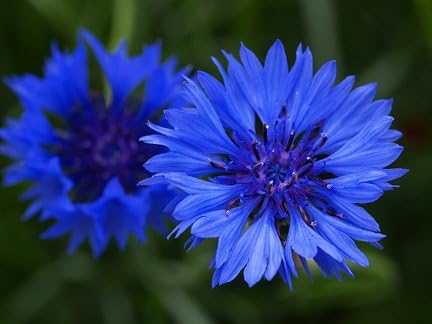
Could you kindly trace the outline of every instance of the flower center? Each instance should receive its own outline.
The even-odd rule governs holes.
[[[281,183],[286,179],[287,175],[288,175],[289,169],[286,168],[282,166],[277,163],[270,163],[268,166],[265,174],[265,178],[270,182],[272,181],[275,185],[277,185]]]
[[[327,135],[321,132],[318,126],[306,132],[299,133],[293,128],[289,130],[289,121],[282,118],[272,126],[264,125],[262,136],[254,134],[255,138],[251,141],[240,139],[236,136],[231,136],[236,145],[249,153],[248,164],[230,157],[224,162],[209,161],[212,166],[227,173],[222,176],[216,177],[214,181],[221,181],[225,183],[242,184],[245,188],[239,197],[230,202],[227,207],[227,215],[231,209],[239,205],[244,199],[261,197],[263,202],[269,202],[273,204],[276,210],[285,210],[282,214],[287,213],[287,205],[292,204],[303,207],[307,205],[312,194],[311,185],[318,185],[331,189],[330,185],[322,178],[321,171],[315,167],[317,161],[321,159],[320,150],[327,140]]]
[[[50,148],[59,157],[64,172],[75,182],[71,194],[71,198],[76,201],[88,201],[96,198],[101,195],[108,181],[116,177],[127,192],[135,192],[137,181],[148,176],[142,164],[152,156],[158,153],[158,147],[139,143],[138,139],[149,131],[145,124],[137,118],[138,102],[132,102],[126,105],[122,113],[115,114],[106,105],[102,97],[92,98],[88,107],[78,107],[73,110],[62,125],[56,129],[57,139],[56,144]]]

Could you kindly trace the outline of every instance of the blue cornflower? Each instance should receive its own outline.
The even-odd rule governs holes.
[[[380,248],[378,241],[384,237],[376,221],[366,210],[356,204],[375,202],[386,190],[395,187],[388,182],[403,175],[407,171],[402,169],[384,169],[401,154],[402,147],[394,143],[402,134],[390,128],[393,118],[389,116],[392,100],[374,100],[376,84],[368,84],[352,90],[354,77],[350,76],[335,86],[336,66],[334,61],[327,62],[314,74],[311,51],[299,45],[295,62],[289,71],[283,44],[277,40],[267,53],[264,65],[242,44],[240,51],[240,62],[231,54],[222,52],[229,64],[226,72],[218,60],[213,59],[223,79],[223,84],[205,72],[199,72],[195,81],[186,78],[185,90],[188,103],[184,108],[165,111],[165,117],[172,127],[149,126],[160,134],[143,136],[144,142],[168,147],[170,151],[153,157],[144,165],[149,172],[160,172],[152,178],[145,179],[142,184],[154,184],[165,178],[184,192],[167,207],[173,208],[173,216],[179,223],[175,230],[177,236],[190,227],[192,236],[190,240],[191,248],[208,238],[218,238],[218,246],[211,265],[214,269],[213,286],[230,282],[244,269],[244,278],[251,287],[263,278],[271,280],[278,271],[286,283],[292,288],[292,276],[298,277],[298,267],[304,267],[309,274],[308,262],[315,261],[325,275],[341,278],[341,271],[352,277],[347,261],[368,267],[368,259],[356,245],[354,241],[365,241]]]
[[[24,193],[23,198],[32,202],[25,213],[25,219],[38,214],[42,220],[51,220],[52,226],[41,236],[45,239],[70,234],[69,252],[74,251],[83,241],[88,240],[95,255],[102,254],[111,238],[115,238],[119,247],[124,248],[130,233],[140,241],[145,240],[145,225],[150,224],[161,230],[163,225],[159,217],[166,201],[172,194],[165,185],[137,189],[137,181],[151,175],[142,168],[142,164],[155,154],[161,151],[160,147],[137,142],[141,136],[153,133],[145,124],[149,119],[157,122],[159,109],[168,105],[176,107],[181,101],[178,91],[185,70],[177,72],[175,58],[160,63],[161,45],[156,44],[145,47],[139,56],[128,57],[126,43],[122,41],[114,52],[107,52],[99,41],[88,32],[84,31],[80,33],[78,47],[71,53],[61,52],[56,45],[52,45],[52,58],[46,62],[44,78],[31,75],[7,78],[6,83],[18,96],[24,109],[21,119],[8,119],[6,127],[0,130],[0,135],[4,142],[0,148],[2,153],[12,158],[14,162],[5,172],[5,185],[11,185],[22,182],[30,183],[31,187]],[[86,43],[90,46],[103,72],[109,87],[109,96],[104,96],[102,91],[94,91],[89,83]]]

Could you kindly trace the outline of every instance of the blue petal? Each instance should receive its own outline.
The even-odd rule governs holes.
[[[327,181],[332,185],[332,190],[334,194],[337,194],[351,202],[356,203],[367,203],[375,201],[383,194],[383,190],[373,183],[376,181],[386,177],[386,173],[379,171],[369,171],[356,174],[351,174],[332,179]]]
[[[206,193],[198,195],[191,195],[183,199],[176,207],[173,213],[173,217],[178,221],[187,219],[206,212],[219,209],[226,207],[229,202],[234,199],[234,197],[238,196],[238,193],[234,191],[223,191],[220,193]]]
[[[234,247],[237,243],[243,231],[246,222],[248,217],[257,204],[259,200],[253,200],[247,203],[246,203],[238,208],[233,209],[225,228],[221,233],[219,237],[218,245],[215,258],[215,267],[220,268],[226,262],[232,251]],[[232,217],[235,212],[236,217]]]
[[[200,127],[209,127],[211,132],[205,134],[208,142],[214,141],[214,145],[219,145],[227,150],[227,153],[232,153],[236,154],[237,149],[228,137],[216,112],[212,104],[195,82],[190,79],[185,78],[187,82],[185,89],[187,92],[191,101],[197,109],[198,115],[202,119],[203,123]],[[199,132],[197,132],[197,139],[203,135]],[[176,120],[180,121],[178,115]],[[174,125],[172,121],[170,123]],[[204,130],[201,128],[201,132]]]
[[[199,237],[206,238],[219,237],[222,231],[224,230],[228,223],[230,223],[233,217],[238,217],[237,215],[232,213],[229,218],[226,214],[226,209],[208,212],[202,215],[193,225],[191,230],[191,234]],[[237,210],[233,210],[233,212],[237,212]]]
[[[265,275],[266,279],[270,280],[279,270],[283,254],[283,248],[275,228],[274,219],[269,209],[249,228],[236,244],[231,254],[224,265],[220,276],[219,283],[222,284],[233,280],[244,266],[244,278],[250,287],[254,285]]]
[[[291,217],[290,220],[290,225],[287,242],[287,246],[290,246],[297,253],[301,256],[307,258],[311,258],[315,257],[318,251],[318,248],[320,248],[327,253],[337,260],[341,262],[342,258],[333,245],[328,242],[323,238],[314,230],[307,225],[302,219],[298,211],[291,207],[290,212]]]
[[[267,226],[267,217],[263,216],[263,222],[256,225],[261,227],[258,232],[256,236],[251,238],[254,242],[254,246],[251,252],[246,266],[244,270],[244,278],[247,283],[251,287],[257,283],[261,278],[263,276],[267,266],[266,244],[269,239],[268,235],[270,230]],[[279,257],[279,262],[280,264],[281,255],[276,252]],[[280,251],[281,249],[281,244],[279,241]],[[227,265],[228,268],[229,261]]]
[[[87,73],[87,60],[85,48],[81,43],[75,51],[70,54],[60,52],[56,45],[52,45],[52,58],[47,62],[45,70],[45,77],[40,79],[30,75],[26,75],[22,77],[14,77],[6,80],[7,84],[16,92],[24,106],[28,108],[47,109],[57,114],[64,115],[68,114],[71,108],[77,105],[87,105],[88,86]]]
[[[325,129],[329,136],[334,135],[334,136],[340,132],[348,131],[344,125],[345,122],[349,122],[349,124],[353,124],[352,118],[354,122],[358,122],[355,117],[364,117],[359,112],[369,105],[372,101],[376,93],[376,89],[377,85],[374,83],[372,84],[368,84],[357,88],[353,90],[345,102],[341,106],[338,110],[340,113],[332,115],[332,118],[327,121]]]
[[[11,185],[20,182],[32,182],[31,186],[24,194],[22,198],[25,200],[33,199],[34,200],[28,209],[24,214],[24,219],[28,219],[45,208],[58,208],[70,205],[70,203],[67,195],[72,186],[72,182],[66,177],[61,169],[58,158],[52,158],[48,160],[43,159],[34,159],[16,164],[17,168],[10,169],[6,172],[5,177],[6,185]]]
[[[161,185],[154,185],[148,188],[144,188],[137,193],[137,198],[139,199],[144,203],[149,204],[146,223],[160,234],[165,235],[169,232],[166,223],[166,222],[171,219],[170,215],[169,215],[171,211],[166,209],[169,208],[169,203],[180,193],[166,183]]]
[[[7,119],[7,127],[0,130],[0,138],[2,138],[5,143],[0,146],[0,152],[8,156],[13,159],[25,159],[35,153],[36,150],[40,152],[39,145],[47,145],[52,143],[54,139],[53,129],[43,114],[39,110],[34,109],[30,110],[25,110],[20,120]]]
[[[341,277],[340,271],[344,272],[344,273],[353,278],[354,276],[350,269],[347,267],[345,263],[336,261],[336,260],[331,257],[330,257],[322,251],[320,251],[314,259],[317,264],[323,272],[324,275],[328,277],[335,276],[340,282],[342,279],[342,275]]]
[[[238,129],[242,131],[251,129],[249,122],[244,120],[254,119],[253,115],[249,118],[246,117],[248,112],[253,112],[252,110],[245,107],[242,109],[237,107],[243,102],[242,97],[238,97],[235,99],[231,98],[230,92],[238,93],[238,91],[234,91],[230,88],[234,86],[227,80],[225,80],[225,84],[226,90],[220,82],[205,72],[199,71],[197,74],[197,79],[205,91],[213,105],[217,110],[221,120],[224,126],[231,129]],[[245,116],[245,118],[237,118],[240,109]]]
[[[234,248],[232,253],[227,261],[223,266],[223,269],[220,278],[220,284],[223,284],[232,281],[246,265],[251,255],[255,248],[258,243],[262,246],[262,238],[265,233],[265,230],[263,230],[266,218],[262,217],[253,224],[239,240]],[[255,275],[263,274],[265,270],[265,265],[263,266],[258,264],[259,269],[255,273]]]
[[[238,185],[230,186],[222,185],[207,181],[192,177],[186,174],[182,173],[164,173],[157,176],[162,176],[172,184],[184,191],[190,194],[197,195],[205,193],[220,194],[225,192],[238,193],[242,190],[242,186]]]
[[[380,240],[386,236],[380,233],[368,230],[363,229],[350,224],[346,222],[342,219],[340,219],[333,217],[328,217],[327,222],[332,226],[343,232],[352,238],[356,240],[372,243],[374,243]]]
[[[281,110],[282,105],[286,99],[286,94],[284,90],[286,89],[286,83],[288,75],[288,65],[285,50],[282,43],[278,38],[274,43],[267,53],[264,66],[264,76],[268,98],[268,104],[277,104],[272,109],[268,109],[269,117],[266,118],[270,121],[276,120]]]
[[[316,73],[313,78],[311,84],[303,101],[301,110],[299,112],[295,122],[295,126],[297,131],[302,131],[304,128],[304,124],[308,122],[309,117],[315,113],[312,110],[314,104],[319,102],[326,98],[330,92],[332,86],[335,80],[336,76],[336,65],[335,61],[330,61],[322,66]]]
[[[240,126],[235,130],[242,132],[255,129],[255,113],[253,108],[243,93],[241,86],[239,83],[231,73],[231,68],[229,77],[226,73],[221,64],[216,58],[212,58],[213,61],[223,78],[226,92],[226,104],[221,114],[225,119],[226,123],[233,125],[239,124]],[[244,117],[240,119],[237,117],[240,113]]]
[[[341,159],[354,153],[357,153],[362,150],[366,148],[370,148],[372,146],[387,132],[393,121],[393,118],[389,116],[385,116],[377,119],[372,120],[368,123],[366,123],[361,131],[350,139],[345,142],[345,144],[328,158],[330,160]]]
[[[148,74],[150,69],[146,60],[149,54],[145,52],[139,56],[133,57],[128,57],[125,42],[121,42],[115,52],[109,53],[105,50],[103,46],[92,34],[84,30],[81,33],[81,37],[86,40],[91,47],[99,63],[103,70],[111,88],[113,98],[112,99],[112,109],[115,111],[119,111],[122,107],[124,102],[128,96],[144,79]]]
[[[326,120],[330,116],[335,113],[341,104],[346,98],[351,90],[354,83],[355,78],[353,76],[349,76],[337,85],[332,88],[329,92],[327,96],[321,100],[317,102],[312,103],[308,110],[308,115],[303,118],[300,122],[300,124],[295,125],[296,130],[301,132],[309,128],[314,126],[321,121]],[[328,151],[329,146],[327,142],[324,148]]]
[[[288,113],[291,115],[290,120],[295,129],[297,126],[298,119],[302,106],[303,100],[305,100],[309,88],[312,80],[313,74],[313,63],[312,54],[308,47],[303,53],[301,46],[298,47],[296,61],[288,76],[288,80],[287,84],[289,84],[291,88],[289,90],[290,94],[287,101],[287,108],[289,109]]]
[[[109,241],[111,237],[115,238],[120,249],[124,249],[129,233],[134,235],[141,241],[145,239],[144,230],[146,222],[146,218],[149,208],[149,199],[148,195],[143,196],[143,193],[138,197],[126,194],[118,179],[114,178],[107,183],[103,195],[96,201],[92,203],[91,208],[94,213],[100,220]]]
[[[187,74],[189,70],[185,69],[178,72],[176,70],[176,60],[173,58],[165,63],[158,66],[160,53],[160,46],[158,46],[158,53],[154,64],[150,64],[148,60],[143,59],[151,68],[151,72],[148,73],[145,84],[145,92],[139,117],[142,121],[154,115],[156,111],[162,107],[182,107],[187,104],[180,94],[180,87],[182,79],[182,75]],[[143,56],[151,56],[147,54],[152,51],[153,46],[149,46],[144,49]]]
[[[379,231],[379,226],[375,219],[363,208],[356,205],[336,195],[328,196],[326,198],[331,205],[336,210],[340,211],[343,215],[344,219],[361,228],[372,231]]]
[[[320,235],[333,244],[344,257],[349,259],[354,262],[364,267],[368,266],[368,262],[367,258],[364,253],[360,251],[353,241],[348,235],[334,227],[327,221],[330,217],[322,213],[316,209],[311,206],[309,206],[308,210],[310,214],[317,222],[317,228]]]
[[[400,155],[403,151],[403,147],[392,143],[385,144],[378,144],[372,147],[361,149],[351,154],[342,156],[327,158],[328,159],[319,163],[323,164],[326,171],[340,175],[352,173],[357,173],[372,169],[382,168],[387,166],[394,162]]]
[[[153,157],[146,162],[144,166],[148,171],[153,172],[158,172],[159,170],[163,170],[166,172],[184,172],[192,176],[199,176],[209,174],[215,171],[214,166],[213,168],[205,157],[205,156],[200,160],[189,157],[179,153],[171,152],[167,152],[169,153],[160,154]]]
[[[95,214],[91,210],[90,205],[86,204],[81,204],[65,209],[60,208],[52,210],[52,213],[56,215],[56,219],[57,223],[40,236],[43,238],[48,239],[55,238],[63,235],[70,231],[71,237],[68,248],[68,253],[72,253],[83,243],[85,239],[88,239],[92,247],[93,252],[95,256],[99,256],[105,247],[106,247],[107,241],[104,231]]]
[[[266,217],[267,222],[266,226],[268,231],[267,235],[265,255],[267,262],[267,267],[264,275],[267,280],[271,280],[276,274],[281,267],[281,263],[284,258],[284,249],[280,238],[278,234],[275,225],[274,217],[270,217]]]

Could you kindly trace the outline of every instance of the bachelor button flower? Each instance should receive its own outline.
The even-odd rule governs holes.
[[[119,247],[124,248],[129,234],[133,234],[141,242],[145,237],[145,227],[149,222],[160,229],[163,224],[157,216],[161,213],[166,199],[171,195],[166,186],[137,189],[136,185],[139,179],[150,175],[141,166],[146,160],[160,151],[160,147],[138,143],[139,137],[153,132],[145,124],[150,119],[157,122],[159,108],[180,103],[176,93],[181,80],[181,72],[176,72],[176,62],[173,58],[164,63],[160,62],[160,44],[147,46],[139,56],[128,57],[126,43],[122,42],[115,52],[109,53],[95,37],[87,32],[81,32],[78,47],[71,53],[62,52],[54,45],[52,49],[52,57],[45,66],[45,75],[42,79],[32,75],[7,78],[7,84],[19,97],[24,109],[22,117],[16,120],[8,120],[6,127],[0,130],[3,141],[1,152],[14,160],[14,164],[5,171],[5,185],[11,185],[22,182],[31,183],[30,187],[22,197],[33,201],[23,217],[28,218],[39,213],[41,220],[51,220],[54,224],[41,236],[47,239],[70,234],[69,252],[73,251],[88,238],[95,256],[103,252],[111,238],[115,238]],[[104,96],[102,91],[92,91],[89,85],[86,42],[90,45],[109,85],[109,96]]]
[[[213,286],[230,282],[244,269],[244,278],[251,287],[263,277],[270,281],[278,271],[286,283],[292,287],[292,276],[297,276],[300,265],[309,273],[308,263],[313,260],[327,277],[333,275],[341,280],[341,271],[352,277],[347,261],[368,267],[368,260],[356,245],[354,241],[365,241],[380,248],[378,241],[383,238],[377,223],[368,212],[357,204],[369,203],[378,199],[384,191],[395,187],[388,182],[403,175],[407,170],[385,168],[401,154],[402,147],[393,142],[401,136],[400,132],[390,129],[393,118],[389,116],[392,100],[374,100],[376,84],[368,84],[352,90],[354,78],[350,76],[335,86],[336,66],[334,61],[327,62],[314,75],[311,51],[298,46],[295,63],[289,71],[283,45],[277,40],[269,50],[263,66],[252,52],[242,45],[239,62],[231,54],[223,52],[229,66],[227,71],[214,59],[223,80],[223,84],[205,72],[198,72],[197,82],[187,79],[185,89],[189,103],[184,108],[165,111],[165,116],[172,128],[149,125],[160,135],[148,135],[143,137],[144,142],[166,146],[171,151],[151,157],[145,165],[148,171],[160,173],[142,182],[146,184],[157,183],[164,178],[185,192],[172,202],[173,216],[180,223],[174,231],[179,235],[190,226],[192,236],[189,242],[193,248],[205,238],[218,238],[217,250],[211,265],[214,269]]]

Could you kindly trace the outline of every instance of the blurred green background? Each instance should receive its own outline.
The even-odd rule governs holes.
[[[410,168],[411,172],[398,182],[402,188],[387,194],[369,209],[377,218],[388,237],[383,242],[386,250],[380,251],[365,246],[372,265],[367,269],[354,269],[356,280],[346,279],[341,283],[324,279],[317,273],[313,284],[302,274],[292,294],[279,278],[249,289],[242,280],[216,289],[210,289],[211,273],[207,269],[214,247],[214,242],[207,242],[192,252],[184,254],[182,244],[185,239],[167,241],[151,233],[148,243],[141,247],[131,243],[124,254],[112,248],[99,260],[93,260],[86,246],[70,257],[65,254],[66,240],[42,241],[37,236],[47,226],[33,221],[22,223],[20,217],[26,206],[16,200],[22,188],[0,188],[0,323],[188,323],[292,323],[296,321],[311,323],[319,321],[333,323],[432,323],[431,271],[429,250],[432,246],[430,207],[432,147],[431,137],[432,95],[432,0],[357,0],[351,1],[333,0],[238,0],[184,0],[87,0],[0,0],[0,76],[29,72],[40,74],[52,40],[56,40],[64,48],[74,48],[77,29],[87,27],[112,48],[121,37],[128,38],[132,52],[137,52],[144,43],[163,40],[165,55],[177,54],[182,65],[191,64],[197,68],[215,72],[209,56],[220,55],[220,49],[237,52],[241,39],[261,57],[277,37],[284,41],[291,63],[299,41],[310,46],[317,66],[329,59],[337,58],[339,77],[349,74],[357,75],[358,84],[377,81],[379,98],[394,97],[395,126],[405,134],[401,142],[406,148],[397,166]],[[18,114],[19,108],[16,99],[3,84],[0,88],[1,116]],[[1,167],[8,163],[2,157]]]

